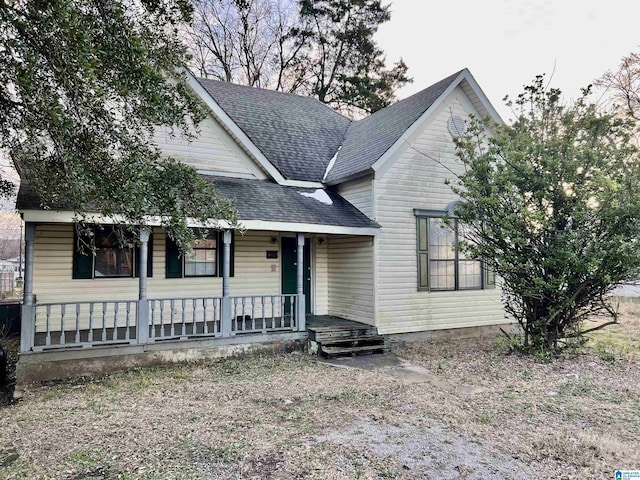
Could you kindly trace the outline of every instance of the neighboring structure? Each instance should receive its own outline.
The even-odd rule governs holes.
[[[443,215],[457,199],[444,181],[462,170],[454,149],[453,137],[461,132],[468,116],[500,118],[466,68],[410,97],[358,121],[351,121],[311,98],[189,77],[190,85],[208,106],[210,115],[200,126],[200,136],[191,143],[159,130],[156,139],[166,153],[191,165],[214,184],[223,197],[234,198],[246,233],[216,232],[196,246],[194,258],[182,258],[159,226],[141,234],[142,246],[135,250],[114,247],[107,218],[104,229],[96,230],[96,255],[81,255],[74,237],[73,212],[60,205],[42,206],[38,196],[28,185],[21,185],[17,206],[26,224],[26,260],[22,344],[22,353],[77,347],[126,344],[156,348],[161,339],[174,342],[203,338],[237,343],[263,341],[273,333],[283,338],[304,338],[305,318],[327,314],[375,326],[382,335],[507,323],[493,277],[478,261],[465,258],[455,247],[457,233],[441,228]]]
[[[15,274],[14,272],[15,266],[11,263],[4,260],[0,260],[0,300],[13,297],[14,291],[14,278]]]

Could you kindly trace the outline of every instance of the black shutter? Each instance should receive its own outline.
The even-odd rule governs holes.
[[[94,255],[90,248],[85,247],[84,243],[80,246],[77,232],[74,226],[73,249],[73,258],[72,279],[93,279],[93,263]],[[91,241],[87,237],[84,241]]]
[[[224,231],[219,231],[217,237],[217,258],[219,267],[218,268],[218,276],[221,277],[223,276],[223,261],[224,239]],[[235,231],[231,230],[230,257],[230,277],[234,277],[235,251]]]
[[[177,245],[170,237],[166,236],[166,278],[183,278],[182,258]]]
[[[153,233],[151,232],[149,236],[147,257],[147,277],[149,278],[153,276]],[[135,261],[134,259],[135,267],[135,278],[139,277],[139,267],[140,251],[140,247],[136,245],[135,252]]]

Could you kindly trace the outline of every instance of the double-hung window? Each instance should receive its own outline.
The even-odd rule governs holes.
[[[217,247],[218,232],[213,231],[209,233],[207,238],[195,240],[191,243],[192,250],[191,254],[185,256],[184,263],[184,277],[209,276],[218,276]]]
[[[94,271],[94,277],[131,277],[133,274],[133,248],[127,246],[122,243],[126,240],[117,238],[116,233],[112,227],[104,227],[101,229],[96,229],[95,234],[95,248]]]
[[[174,241],[168,236],[166,236],[166,278],[209,277],[217,277],[222,276],[223,256],[223,238],[224,232],[211,229],[206,238],[194,240],[191,245],[192,251],[188,254],[182,255]],[[230,256],[230,276],[234,277],[235,236],[233,232],[231,233]]]
[[[421,214],[417,210],[417,244],[418,290],[442,291],[465,290],[489,288],[495,285],[495,276],[486,270],[480,260],[467,257],[459,244],[464,237],[464,224],[453,217],[448,223],[443,220],[444,212],[433,212],[427,215]]]

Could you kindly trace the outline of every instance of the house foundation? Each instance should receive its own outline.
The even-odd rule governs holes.
[[[24,387],[30,384],[51,380],[56,380],[88,375],[99,375],[124,371],[131,368],[140,368],[167,365],[182,362],[194,362],[219,359],[252,352],[277,352],[299,350],[303,350],[307,337],[306,331],[289,333],[262,335],[252,335],[213,339],[197,339],[186,341],[169,341],[152,343],[143,345],[109,346],[70,350],[63,350],[21,354],[16,369],[16,391],[14,396],[20,397]]]

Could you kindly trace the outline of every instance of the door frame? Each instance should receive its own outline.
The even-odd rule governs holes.
[[[315,302],[316,282],[315,267],[316,263],[315,258],[315,236],[310,234],[305,234],[305,243],[308,239],[309,243],[310,256],[309,260],[310,264],[310,286],[309,290],[310,300],[310,315],[313,315],[316,309]],[[279,232],[278,240],[279,254],[279,267],[280,271],[279,276],[279,290],[281,295],[282,293],[283,285],[282,278],[284,270],[283,267],[283,253],[282,244],[283,246],[282,238],[285,237],[292,238],[290,237],[296,238],[297,234],[294,232]]]

